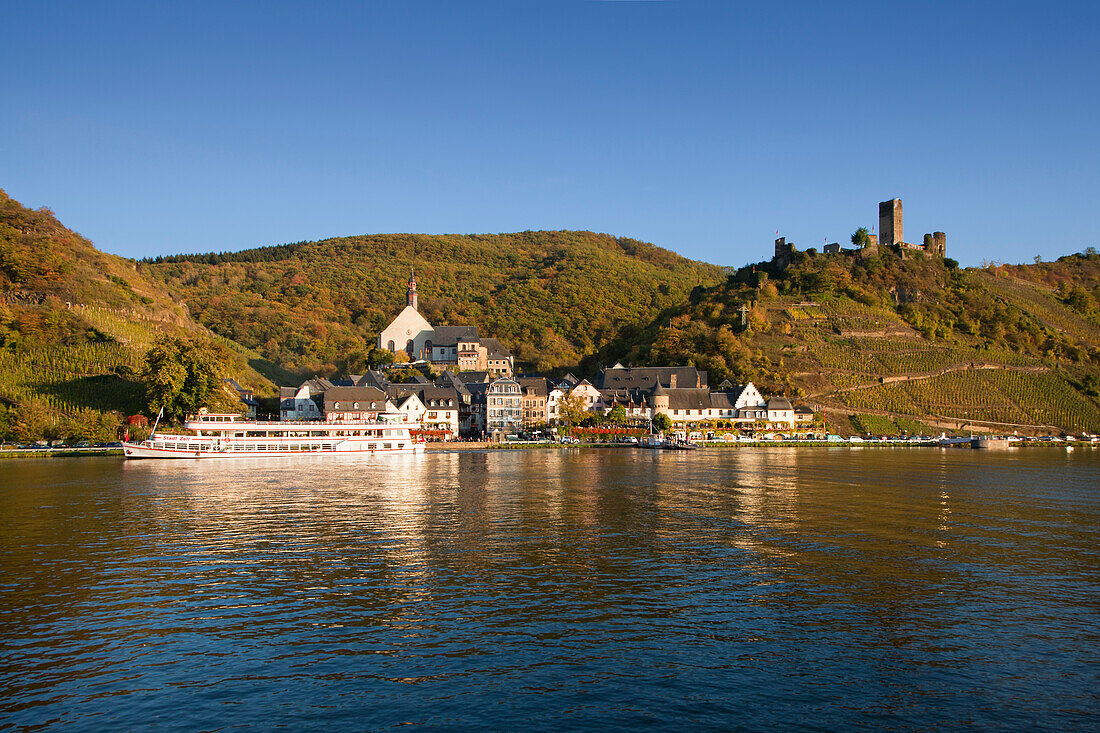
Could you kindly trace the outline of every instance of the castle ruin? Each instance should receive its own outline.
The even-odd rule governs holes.
[[[918,251],[941,257],[946,257],[946,234],[941,231],[925,234],[921,244],[907,243],[904,238],[902,199],[895,198],[879,203],[879,235],[869,234],[867,241],[860,250],[844,250],[838,242],[824,245],[824,254],[837,254],[845,252],[854,252],[864,259],[877,254],[879,244],[892,247],[904,257],[909,252]],[[783,237],[775,240],[773,261],[781,270],[789,267],[793,258],[794,246]]]
[[[896,198],[879,204],[879,215],[880,239],[883,243],[893,246],[904,255],[908,251],[922,251],[928,254],[946,257],[946,234],[943,232],[925,233],[922,244],[915,244],[904,241],[903,230],[902,204],[901,199]]]

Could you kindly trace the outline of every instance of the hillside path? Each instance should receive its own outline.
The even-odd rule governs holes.
[[[880,381],[868,384],[823,391],[808,395],[806,399],[825,397],[902,382],[918,381],[930,379],[950,373],[964,371],[997,370],[1006,370],[1024,373],[1040,373],[1050,371],[1050,367],[1044,365],[1028,366],[1016,366],[1010,365],[974,362],[964,365],[959,365],[931,371],[879,377]]]

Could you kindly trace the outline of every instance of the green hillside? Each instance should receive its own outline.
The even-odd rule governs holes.
[[[798,253],[792,266],[783,271],[766,262],[742,268],[717,286],[695,290],[687,303],[659,315],[650,325],[604,347],[587,365],[617,361],[659,364],[694,364],[711,372],[711,379],[753,380],[767,390],[780,392],[865,420],[918,418],[936,426],[1100,430],[1100,310],[1100,258],[1093,252],[1065,257],[1053,263],[960,270],[953,261],[913,254],[906,258],[886,249],[878,255]]]
[[[693,287],[719,282],[722,268],[689,260],[651,244],[589,232],[533,231],[498,235],[377,235],[340,238],[248,250],[237,253],[175,256],[139,263],[140,272],[163,281],[171,293],[184,300],[197,320],[219,334],[259,351],[268,359],[306,372],[360,371],[379,331],[403,308],[409,270],[416,269],[421,311],[434,325],[475,325],[509,345],[522,368],[543,370],[572,365],[618,335],[624,326],[649,323],[660,311],[682,301]]]
[[[146,349],[159,334],[198,333],[213,337],[189,318],[186,308],[167,298],[162,284],[145,279],[131,261],[98,251],[90,242],[62,225],[48,209],[29,210],[0,191],[0,437],[24,440],[67,437],[112,440],[120,417],[142,410],[142,389],[134,377]],[[270,391],[273,385],[248,365],[249,359],[262,368],[262,360],[238,346],[224,342],[235,354],[235,377],[261,392]]]
[[[494,235],[372,235],[267,247],[229,254],[180,255],[137,263],[100,252],[47,211],[27,209],[0,191],[0,435],[6,438],[108,436],[122,415],[142,409],[141,389],[134,375],[148,346],[161,334],[191,334],[218,341],[234,355],[231,376],[263,395],[304,375],[361,371],[379,330],[403,307],[407,273],[415,268],[424,316],[437,325],[472,324],[505,341],[523,370],[583,369],[593,374],[601,363],[694,364],[710,372],[712,382],[753,380],[766,392],[783,393],[850,417],[853,430],[923,430],[972,425],[989,429],[1100,430],[1100,257],[1092,250],[1054,262],[961,269],[952,261],[913,253],[797,253],[787,270],[766,261],[730,272],[645,243],[588,232],[528,232]]]

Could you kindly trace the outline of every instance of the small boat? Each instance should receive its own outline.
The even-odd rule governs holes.
[[[982,437],[973,437],[971,440],[971,446],[976,449],[991,450],[1005,450],[1014,447],[1013,442],[1010,438],[1002,436],[984,436]]]
[[[650,435],[641,442],[638,446],[649,449],[670,450],[695,450],[699,447],[691,442],[676,440],[655,435]]]

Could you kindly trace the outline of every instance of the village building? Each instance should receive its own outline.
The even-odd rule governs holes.
[[[394,412],[396,408],[390,401],[387,394],[383,391],[374,387],[335,386],[325,390],[321,395],[323,408],[323,419],[327,422],[358,421],[370,421],[377,420],[380,413],[387,412]]]
[[[552,425],[560,424],[562,416],[561,411],[561,403],[569,392],[581,381],[572,374],[568,374],[558,381],[548,393],[547,402],[547,422]]]
[[[435,364],[453,366],[460,371],[482,370],[497,375],[512,376],[514,359],[510,351],[496,338],[480,336],[475,326],[446,326],[434,327],[418,312],[418,296],[416,278],[411,274],[408,284],[406,305],[390,324],[379,334],[377,346],[392,352],[403,351],[410,361],[425,361]]]
[[[548,411],[548,406],[550,383],[545,377],[520,377],[515,379],[520,386],[522,394],[523,426],[529,428],[548,424],[549,420]]]
[[[430,383],[391,384],[387,390],[392,402],[396,405],[397,411],[405,415],[405,421],[421,423],[425,435],[432,439],[450,440],[460,436],[460,413],[461,399],[456,387],[438,387]]]
[[[767,421],[775,425],[784,424],[792,428],[795,426],[795,417],[794,408],[788,398],[777,396],[769,399],[766,404],[767,410]]]
[[[226,385],[236,393],[242,406],[241,413],[247,419],[256,419],[259,406],[259,402],[255,398],[253,390],[242,386],[235,380],[230,378],[225,380]]]
[[[489,383],[486,392],[486,432],[498,440],[510,434],[517,434],[523,426],[522,392],[519,383],[508,377],[500,377]]]

